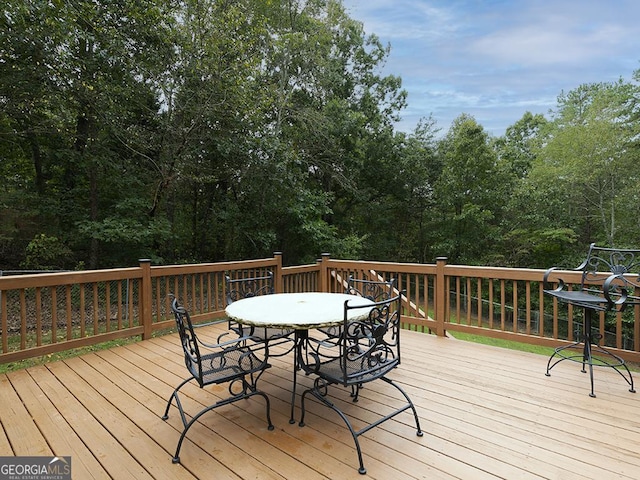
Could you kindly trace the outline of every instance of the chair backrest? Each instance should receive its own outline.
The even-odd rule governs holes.
[[[619,297],[624,294],[628,300],[624,303],[640,303],[640,296],[636,293],[640,286],[640,249],[623,249],[599,247],[592,242],[585,260],[576,270],[582,270],[581,289],[596,294],[603,294],[606,287],[609,297]],[[614,274],[617,278],[611,279]],[[609,279],[610,283],[606,283]]]
[[[265,275],[261,276],[231,278],[231,275],[225,275],[227,305],[244,298],[270,294],[274,294],[274,272],[268,271]]]
[[[344,318],[340,341],[341,357],[341,366],[344,383],[349,384],[360,379],[362,383],[378,378],[397,366],[400,362],[400,310],[402,293],[394,297],[374,303],[373,307],[360,304],[355,300],[346,301],[344,307]],[[359,318],[354,318],[355,310],[363,310],[363,316]]]
[[[172,295],[171,308],[174,314],[175,320],[184,354],[186,368],[198,381],[202,385],[202,361],[197,337],[195,333],[191,319],[186,309],[178,304],[177,298]]]
[[[348,279],[347,288],[345,293],[364,297],[376,302],[390,299],[393,294],[393,290],[395,286],[395,279],[393,278],[387,281],[377,281],[362,279],[358,279],[350,275]]]

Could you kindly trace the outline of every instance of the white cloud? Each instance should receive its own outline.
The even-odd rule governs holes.
[[[453,119],[462,113],[472,114],[490,132],[500,135],[528,110],[534,113],[545,113],[556,104],[557,96],[584,83],[614,81],[621,77],[630,79],[634,70],[640,68],[640,37],[637,33],[637,20],[640,16],[640,3],[635,0],[523,0],[519,1],[503,0],[344,0],[345,5],[352,18],[363,22],[367,33],[374,33],[385,43],[391,43],[391,54],[384,71],[402,77],[404,87],[409,93],[409,106],[399,127],[404,130],[411,130],[419,119],[432,113],[441,128],[447,129]]]
[[[364,22],[367,33],[374,33],[379,36],[393,38],[436,38],[452,30],[455,23],[450,9],[436,6],[426,2],[411,0],[349,0],[344,2],[348,12],[354,19]]]

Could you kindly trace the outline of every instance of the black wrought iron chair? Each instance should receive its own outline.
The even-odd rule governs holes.
[[[270,271],[262,276],[232,278],[225,274],[226,293],[227,306],[237,300],[256,296],[273,294],[275,292],[274,285],[274,273]],[[267,328],[259,328],[240,324],[230,319],[228,328],[240,336],[251,336],[258,339],[271,342],[280,340],[293,342],[292,336],[295,330],[291,329]]]
[[[344,293],[354,295],[363,297],[375,302],[378,302],[390,299],[393,295],[395,286],[395,279],[393,278],[387,281],[383,280],[372,280],[355,278],[352,274],[347,279],[347,287]],[[341,330],[341,327],[330,326],[318,329],[330,338],[337,338]],[[362,383],[358,385],[352,385],[352,397],[357,397],[359,391],[362,387]]]
[[[257,388],[257,381],[264,371],[271,366],[267,363],[268,353],[268,345],[264,343],[254,343],[250,337],[240,337],[226,342],[215,344],[208,344],[201,341],[196,334],[197,325],[193,325],[188,313],[173,297],[171,304],[184,353],[185,364],[190,376],[178,385],[170,396],[162,420],[168,420],[170,407],[175,402],[184,427],[179,439],[172,462],[178,464],[181,447],[188,430],[204,414],[218,407],[257,395],[262,396],[266,402],[266,416],[269,431],[274,429],[270,415],[270,401],[268,396]],[[188,419],[181,402],[179,392],[182,387],[193,380],[202,388],[211,385],[228,384],[229,397],[222,399],[203,409]]]
[[[574,305],[583,309],[583,329],[578,341],[556,348],[548,361],[546,375],[550,377],[550,372],[553,367],[564,360],[571,360],[582,364],[582,372],[585,373],[588,364],[591,384],[590,396],[595,398],[593,370],[593,366],[610,367],[620,374],[630,387],[629,391],[635,393],[632,375],[624,359],[599,344],[603,337],[603,332],[594,332],[592,312],[620,312],[632,304],[640,304],[640,298],[637,293],[640,288],[640,250],[598,247],[592,242],[585,260],[581,265],[571,271],[581,272],[581,282],[578,289],[570,290],[561,278],[552,281],[558,285],[554,288],[551,278],[556,276],[557,267],[552,267],[545,272],[543,279],[544,292],[563,302]]]
[[[368,305],[364,305],[356,300],[348,300],[344,306],[344,320],[337,342],[333,340],[327,342],[322,339],[309,338],[301,351],[301,366],[305,373],[316,376],[312,387],[303,392],[301,400],[301,417],[299,425],[305,426],[306,398],[310,394],[337,413],[347,425],[355,443],[359,464],[359,473],[366,474],[359,440],[359,436],[384,422],[409,409],[413,412],[418,436],[423,436],[415,406],[405,391],[386,376],[400,364],[400,314],[401,294],[395,297]],[[347,415],[332,401],[328,399],[329,386],[333,385],[353,388],[378,380],[386,383],[397,389],[406,400],[405,404],[362,428],[356,431]],[[349,311],[362,310],[362,316],[354,318],[347,320]],[[352,397],[352,402],[358,402],[360,389],[356,388],[356,395]],[[386,408],[380,405],[380,411]]]

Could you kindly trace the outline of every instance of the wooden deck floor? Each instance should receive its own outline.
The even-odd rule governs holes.
[[[417,405],[425,436],[417,438],[410,413],[404,413],[361,437],[368,477],[357,474],[357,459],[352,439],[338,416],[322,405],[312,404],[305,427],[288,424],[292,357],[275,358],[260,383],[272,400],[273,432],[266,428],[263,399],[257,397],[218,409],[206,415],[191,429],[181,453],[181,465],[170,462],[179,434],[180,421],[174,409],[168,422],[160,420],[167,398],[186,372],[175,334],[0,376],[0,455],[71,455],[73,478],[154,479],[370,479],[593,479],[640,479],[640,393],[630,393],[623,379],[608,369],[596,370],[596,398],[589,398],[588,378],[575,363],[565,362],[555,367],[550,378],[545,376],[546,357],[410,332],[403,332],[403,363],[391,376],[404,386]],[[364,388],[360,404],[348,404],[346,410],[367,419],[398,398],[386,385]],[[186,387],[189,397],[186,408],[192,411],[215,397],[215,392]]]

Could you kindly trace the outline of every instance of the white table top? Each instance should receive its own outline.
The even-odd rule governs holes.
[[[225,312],[231,319],[243,324],[264,327],[303,329],[309,329],[337,325],[343,322],[344,316],[344,302],[350,300],[349,306],[366,305],[374,304],[371,300],[355,295],[332,293],[309,292],[307,293],[289,293],[265,295],[247,298],[236,301],[226,307]],[[369,314],[369,309],[349,310],[349,321],[364,318]]]

